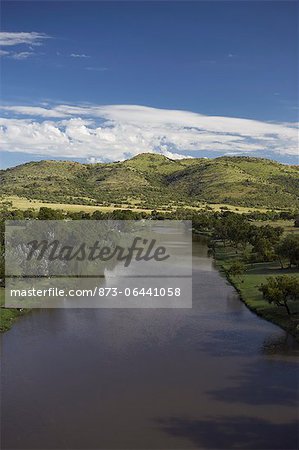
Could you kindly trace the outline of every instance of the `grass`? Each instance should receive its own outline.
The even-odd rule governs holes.
[[[21,310],[14,308],[6,308],[4,307],[5,301],[5,288],[0,288],[0,332],[3,332],[9,330],[14,322],[15,321],[21,316],[27,313],[30,310]]]
[[[24,197],[14,196],[2,196],[1,202],[12,202],[12,209],[26,210],[31,208],[35,210],[39,210],[39,208],[45,206],[49,208],[73,212],[77,212],[81,211],[88,212],[100,211],[107,212],[119,209],[126,209],[138,212],[144,212],[149,213],[152,211],[140,208],[134,204],[138,202],[130,199],[130,204],[123,204],[119,207],[117,207],[113,204],[106,206],[94,206],[78,204],[58,203],[52,203],[44,202],[41,200],[30,200]],[[196,210],[203,210],[207,206],[214,211],[220,211],[224,206],[228,210],[237,213],[262,212],[270,211],[264,208],[244,207],[218,203],[213,204],[203,203],[196,206],[183,206],[184,208]],[[269,222],[264,222],[258,221],[257,225],[263,225]],[[166,210],[161,207],[156,209],[162,212]],[[176,210],[176,207],[172,208]]]
[[[247,264],[245,274],[239,277],[230,276],[227,272],[233,260],[242,258],[242,253],[236,254],[235,249],[218,245],[217,244],[215,257],[218,267],[225,273],[228,280],[236,289],[239,293],[242,301],[253,311],[258,315],[276,324],[290,333],[299,341],[299,303],[297,302],[290,305],[291,310],[294,315],[288,316],[286,310],[282,307],[278,307],[263,300],[262,295],[258,288],[263,283],[265,283],[268,277],[286,274],[294,276],[299,279],[299,271],[295,269],[281,269],[277,262],[257,263],[253,263]],[[0,332],[7,331],[17,318],[27,313],[28,310],[19,311],[18,309],[4,308],[5,292],[4,288],[0,288]]]
[[[241,299],[247,306],[251,310],[261,317],[274,323],[287,331],[295,337],[299,342],[299,302],[290,302],[290,308],[293,315],[289,316],[284,307],[279,307],[269,303],[262,298],[262,295],[258,288],[263,283],[265,283],[268,277],[283,275],[292,275],[299,279],[299,271],[295,269],[281,269],[277,262],[257,263],[251,263],[246,265],[246,270],[245,274],[239,277],[229,275],[227,271],[234,259],[240,259],[241,254],[236,254],[234,249],[217,246],[215,255],[218,266],[223,270],[228,280],[236,289],[240,295]]]
[[[298,167],[285,165],[259,158],[237,157],[224,157],[212,159],[195,158],[175,161],[161,155],[153,154],[142,154],[126,161],[110,163],[82,164],[69,161],[45,161],[31,162],[15,167],[0,171],[0,181],[3,194],[42,200],[48,199],[51,203],[82,203],[90,206],[126,203],[128,198],[140,199],[140,209],[150,205],[157,208],[174,201],[178,205],[181,201],[194,207],[199,203],[214,203],[256,208],[294,208],[299,206],[297,193],[299,188]]]
[[[270,305],[263,300],[258,288],[265,281],[268,276],[282,275],[284,273],[291,273],[299,278],[298,271],[281,270],[276,263],[266,263],[261,264],[251,264],[247,266],[246,274],[240,278],[226,276],[229,280],[236,288],[240,294],[241,298],[247,306],[257,314],[274,323],[280,326],[299,338],[299,330],[296,329],[299,322],[299,318],[289,318],[284,310],[274,305]],[[123,205],[120,207],[116,207],[112,204],[109,206],[96,206],[59,203],[48,203],[37,200],[28,200],[27,198],[15,196],[2,197],[2,201],[10,201],[12,204],[12,209],[16,208],[24,210],[31,208],[38,211],[40,207],[45,206],[55,209],[74,212],[82,211],[91,213],[98,210],[103,211],[112,211],[116,209],[129,209],[133,211],[150,213],[152,210],[145,210],[134,205],[133,197],[129,199],[133,205]],[[0,288],[0,332],[8,330],[13,322],[20,316],[28,312],[15,309],[4,308],[4,288]],[[197,207],[185,206],[189,209],[201,210],[208,206],[214,211],[220,211],[225,206],[228,210],[239,213],[258,211],[264,212],[268,209],[260,208],[236,206],[218,203],[216,204],[199,203]],[[234,258],[240,258],[241,254],[236,255],[235,250],[221,247],[217,247],[216,259],[220,267],[226,272]],[[276,221],[261,221],[253,222],[258,226],[267,225],[284,227],[285,233],[299,233],[299,228],[294,228],[294,221],[288,220],[280,220]],[[164,211],[161,207],[158,211]]]
[[[260,226],[269,225],[273,227],[282,227],[284,230],[284,234],[293,233],[299,234],[299,227],[295,227],[294,224],[294,220],[279,220],[273,221],[270,220],[266,221],[257,221],[253,222],[256,226]]]
[[[66,211],[75,212],[83,211],[85,212],[104,211],[108,212],[117,209],[130,209],[135,211],[144,212],[150,213],[150,211],[136,207],[134,207],[127,205],[123,205],[120,207],[116,207],[112,204],[109,206],[94,206],[77,204],[57,203],[51,203],[45,202],[38,200],[29,200],[26,198],[15,196],[6,196],[2,198],[2,201],[7,201],[12,202],[12,209],[16,208],[22,210],[31,209],[38,210],[42,207],[46,207],[54,209],[62,210]]]
[[[260,212],[262,213],[267,212],[271,210],[269,209],[258,207],[253,207],[237,206],[224,203],[209,203],[205,204],[213,209],[213,210],[218,212],[222,210],[222,208],[227,208],[227,210],[237,213],[243,214],[241,213]]]

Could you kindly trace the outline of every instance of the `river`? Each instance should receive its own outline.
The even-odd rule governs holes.
[[[1,336],[2,362],[2,449],[85,449],[243,449],[258,450],[277,449],[298,449],[298,345],[286,332],[251,313],[239,299],[235,291],[214,267],[213,260],[207,257],[207,247],[202,241],[193,244],[193,309],[64,309],[35,311],[23,317],[7,332]]]

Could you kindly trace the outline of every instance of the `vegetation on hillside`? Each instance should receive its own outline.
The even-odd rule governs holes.
[[[88,205],[117,206],[128,204],[135,207],[152,209],[162,207],[196,205],[200,202],[229,204],[238,206],[274,208],[299,207],[298,193],[299,189],[299,169],[295,166],[289,166],[265,159],[244,157],[224,157],[213,159],[196,158],[192,159],[174,160],[155,154],[142,154],[123,162],[89,164],[61,161],[49,161],[31,162],[12,168],[0,171],[1,194],[13,195],[52,202]]]
[[[0,224],[1,230],[0,253],[0,277],[1,281],[0,300],[3,304],[4,268],[4,220],[80,220],[125,219],[130,220],[146,218],[162,220],[167,219],[192,220],[194,233],[203,233],[210,236],[210,250],[247,305],[258,314],[276,323],[298,337],[299,333],[299,300],[298,296],[299,264],[299,225],[298,207],[299,175],[298,167],[288,166],[264,159],[241,157],[223,157],[212,160],[204,159],[189,159],[174,161],[161,155],[143,154],[126,161],[107,164],[81,164],[73,162],[53,161],[32,162],[0,172],[3,198],[1,204]],[[1,307],[1,331],[6,330],[17,317],[25,312]],[[4,199],[10,196],[24,199],[25,203],[22,209],[14,207],[13,203]],[[61,203],[53,208],[47,207],[45,202]],[[230,205],[235,205],[235,215]]]

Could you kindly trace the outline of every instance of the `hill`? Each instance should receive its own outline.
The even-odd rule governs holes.
[[[68,161],[48,161],[32,162],[0,171],[1,194],[13,195],[52,202],[100,205],[130,203],[140,207],[152,207],[188,204],[193,205],[199,202],[222,203],[251,207],[282,208],[299,207],[299,167],[284,165],[267,159],[244,157],[222,157],[214,159],[199,158],[178,160],[172,160],[162,155],[146,153],[138,155],[129,160],[111,163],[82,164]]]

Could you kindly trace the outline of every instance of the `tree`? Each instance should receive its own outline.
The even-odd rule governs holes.
[[[245,272],[245,266],[243,262],[238,260],[239,261],[234,261],[228,270],[228,274],[232,276],[239,277]]]
[[[270,241],[265,238],[260,238],[255,241],[255,245],[253,247],[252,252],[256,254],[255,259],[257,261],[271,261],[277,258],[275,258],[276,254],[275,253],[274,248]]]
[[[253,228],[251,236],[251,241],[252,245],[254,245],[256,240],[263,239],[267,239],[272,244],[276,244],[279,240],[284,231],[282,227],[273,227],[269,225],[264,225],[262,226]]]
[[[62,212],[58,210],[55,210],[51,208],[45,207],[40,207],[40,209],[38,215],[38,219],[41,220],[61,220],[64,216]]]
[[[289,234],[277,245],[276,249],[276,253],[280,259],[282,266],[282,259],[285,259],[284,258],[289,260],[289,268],[293,265],[299,267],[299,235]]]
[[[263,284],[259,287],[259,291],[261,291],[264,299],[268,301],[271,305],[272,302],[278,306],[284,306],[286,309],[288,315],[292,315],[290,309],[288,302],[291,301],[299,301],[299,281],[296,277],[286,275],[286,276],[271,277],[267,278],[267,283]]]
[[[245,246],[248,241],[248,237],[250,226],[247,221],[243,216],[229,212],[224,212],[216,221],[214,227],[214,231],[213,235],[214,239],[221,239],[225,247],[228,240],[235,247],[237,252],[239,243]]]
[[[103,220],[105,218],[105,214],[101,211],[97,210],[93,212],[91,217],[92,217],[93,220]],[[81,217],[82,219],[82,214]]]

